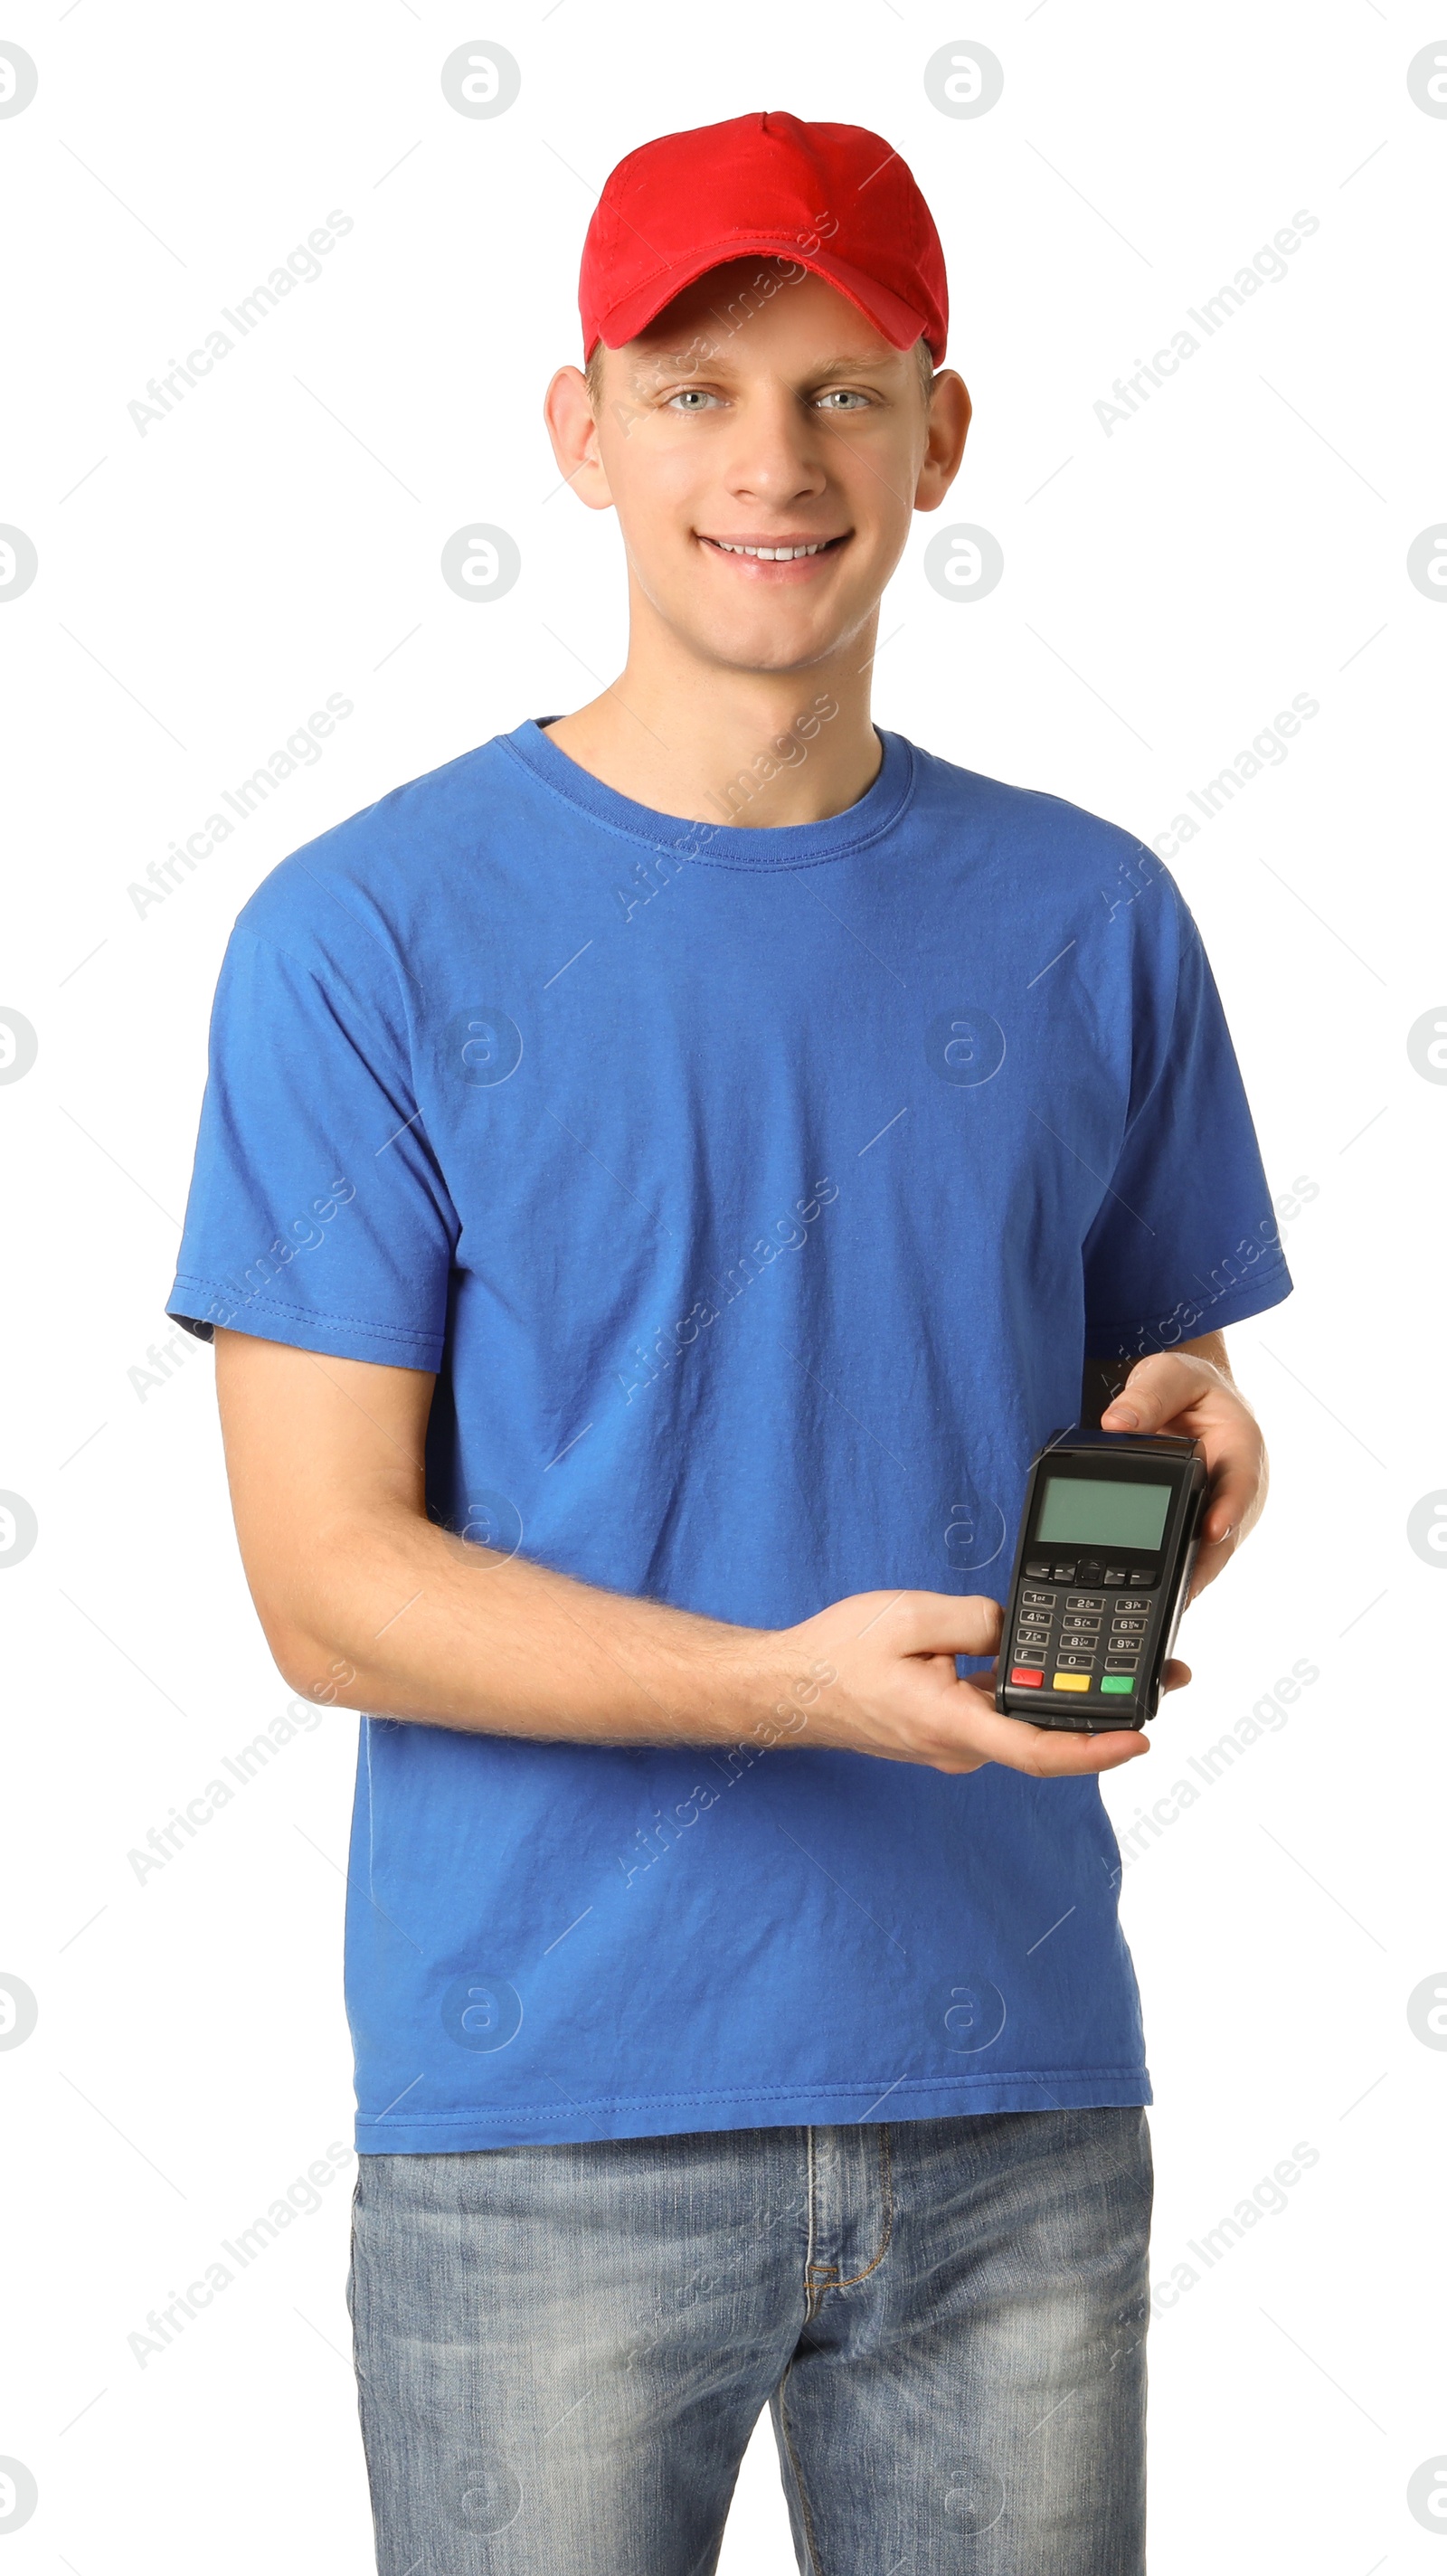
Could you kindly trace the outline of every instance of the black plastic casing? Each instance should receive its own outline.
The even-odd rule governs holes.
[[[1163,1669],[1171,1654],[1197,1554],[1209,1478],[1199,1441],[1187,1437],[1117,1433],[1077,1424],[1054,1434],[1031,1463],[1007,1601],[995,1690],[996,1710],[1049,1728],[1089,1732],[1135,1729],[1158,1713]],[[1109,1555],[1128,1559],[1131,1568],[1150,1567],[1150,1582],[1105,1585],[1100,1577],[1076,1576],[1066,1581],[1026,1574],[1026,1562],[1074,1557],[1078,1565],[1090,1561],[1090,1549],[1037,1540],[1035,1522],[1046,1476],[1069,1475],[1073,1466],[1085,1478],[1168,1484],[1171,1495],[1160,1543],[1155,1550],[1110,1549]],[[1099,1669],[1085,1690],[1056,1691],[1051,1685],[1062,1606],[1070,1595],[1105,1599],[1096,1665],[1102,1664],[1113,1598],[1128,1594],[1151,1604],[1132,1695],[1104,1694],[1098,1689]],[[1014,1685],[1007,1676],[1018,1659],[1013,1646],[1023,1611],[1051,1629],[1052,1644],[1040,1687]],[[1023,1605],[1022,1594],[1058,1596],[1054,1615]]]

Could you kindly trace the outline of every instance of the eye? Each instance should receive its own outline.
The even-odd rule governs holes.
[[[848,404],[858,404],[864,407],[869,407],[869,398],[855,389],[843,388],[834,388],[819,398],[821,407]]]
[[[717,398],[702,387],[693,386],[684,388],[667,398],[667,407],[683,404],[693,407],[701,407],[705,404],[713,401]]]

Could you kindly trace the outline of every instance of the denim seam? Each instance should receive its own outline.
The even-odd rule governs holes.
[[[835,2280],[830,2286],[840,2289],[851,2286],[868,2277],[883,2259],[889,2248],[892,2232],[892,2167],[888,2124],[881,2130],[881,2156],[884,2208],[883,2229],[877,2253],[861,2272],[848,2280]]]
[[[785,2391],[794,2366],[792,2362],[778,2385],[779,2422],[799,2499],[801,2525],[810,2562],[811,2576],[823,2576],[811,2510],[788,2420]]]
[[[379,2561],[384,2532],[385,2499],[380,2477],[374,2472],[374,2459],[380,2456],[377,2443],[378,2405],[363,2359],[375,2346],[368,2261],[361,2244],[363,2172],[360,2163],[353,2190],[349,2236],[347,2303],[352,2329],[352,2357],[370,2509]]]
[[[813,2258],[816,2239],[816,2203],[815,2180],[816,2172],[814,2134],[814,2128],[811,2124],[806,2130],[808,2225],[805,2264],[805,2285],[807,2290],[814,2268]]]

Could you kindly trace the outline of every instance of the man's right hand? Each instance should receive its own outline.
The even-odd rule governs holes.
[[[993,1671],[958,1679],[954,1656],[996,1655],[1001,1634],[1002,1608],[991,1598],[908,1590],[868,1592],[848,1597],[777,1636],[783,1666],[818,1683],[816,1696],[806,1681],[792,1685],[791,1702],[806,1712],[796,1743],[856,1751],[963,1774],[992,1761],[1040,1777],[1068,1777],[1114,1769],[1150,1750],[1149,1737],[1137,1730],[1114,1730],[1094,1735],[1039,1727],[995,1711]],[[1179,1688],[1190,1679],[1188,1667],[1174,1660],[1166,1669],[1166,1689]]]

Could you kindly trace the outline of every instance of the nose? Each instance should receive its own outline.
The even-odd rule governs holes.
[[[782,384],[772,384],[750,393],[749,399],[738,407],[725,468],[725,481],[730,494],[738,500],[752,498],[777,511],[822,494],[828,483],[823,424],[802,410],[797,394]]]

